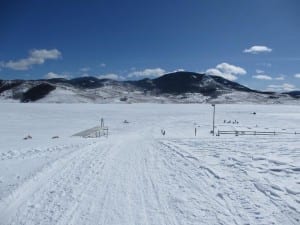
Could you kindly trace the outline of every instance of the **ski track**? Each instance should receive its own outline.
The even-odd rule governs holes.
[[[27,180],[12,193],[0,202],[0,224],[6,225],[41,224],[46,225],[55,224],[68,225],[87,224],[190,224],[299,224],[300,218],[299,206],[300,202],[298,190],[290,189],[272,181],[285,177],[287,173],[295,178],[299,175],[299,168],[295,165],[268,158],[267,154],[254,158],[251,153],[225,140],[218,139],[216,143],[194,139],[154,138],[150,132],[133,132],[126,134],[126,138],[117,136],[113,139],[102,139],[85,144],[73,146],[73,151],[69,151],[45,166],[33,176]],[[269,144],[263,141],[250,144],[243,143],[243,148],[251,148],[255,145],[260,148]],[[35,157],[33,151],[21,153],[20,157]],[[3,160],[19,157],[8,153],[1,156]],[[275,180],[266,179],[265,173]],[[293,153],[299,157],[299,150]]]

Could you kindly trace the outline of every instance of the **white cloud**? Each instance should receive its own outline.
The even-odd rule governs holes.
[[[186,70],[181,68],[179,69],[177,69],[172,72],[184,72]]]
[[[233,81],[238,79],[238,75],[244,75],[247,73],[246,70],[241,67],[233,65],[226,63],[221,63],[216,66],[216,68],[211,68],[206,70],[206,73],[210,75],[213,75],[222,77],[229,80]]]
[[[261,80],[272,80],[273,78],[272,77],[268,75],[259,74],[257,75],[252,76],[253,78]]]
[[[39,49],[41,50],[34,49],[36,50],[31,50],[28,57],[23,59],[17,60],[15,61],[11,60],[7,62],[2,62],[0,65],[0,66],[11,69],[16,70],[26,70],[30,69],[32,65],[39,64],[43,64],[46,60],[51,59],[59,59],[57,58],[61,57],[61,52],[56,49],[49,50],[43,49]]]
[[[257,65],[269,68],[273,66],[272,65],[271,63],[263,62],[261,63],[257,63]]]
[[[44,49],[40,49],[40,50],[35,49],[35,50],[30,51],[30,56],[35,59],[43,60],[48,59],[56,59],[61,56],[61,52],[56,49],[48,50]]]
[[[154,77],[158,77],[166,73],[167,72],[163,69],[159,68],[156,68],[152,69],[147,69],[140,71],[135,71],[128,74],[128,77],[131,78],[135,78],[148,77],[152,78]]]
[[[79,71],[83,72],[87,72],[91,70],[91,68],[89,67],[84,67],[79,69],[81,70]]]
[[[80,76],[83,77],[95,77],[99,79],[105,79],[120,80],[124,80],[124,77],[122,76],[118,76],[120,75],[112,73],[97,75],[93,75],[92,73],[92,75],[88,73],[84,73]]]
[[[262,70],[257,69],[256,72],[257,74],[261,74],[265,72]]]
[[[213,75],[222,77],[228,80],[233,81],[237,79],[237,76],[231,74],[227,74],[222,72],[217,69],[213,68],[206,70],[206,73],[210,75]]]
[[[105,63],[101,63],[100,66],[101,67],[103,68],[107,66],[106,65]]]
[[[67,79],[70,77],[66,74],[59,74],[52,72],[50,72],[48,73],[44,76],[46,79],[63,78]]]
[[[300,78],[300,73],[296,74],[293,76],[296,78]]]
[[[242,75],[246,74],[246,70],[240,67],[226,63],[221,63],[216,66],[217,69],[224,72],[225,73],[240,75]]]
[[[266,46],[260,46],[256,45],[244,50],[243,52],[246,53],[256,54],[263,53],[267,53],[272,52],[272,49]]]
[[[84,73],[79,76],[81,77],[90,77],[91,75],[87,73]]]
[[[105,79],[120,80],[124,80],[124,77],[118,75],[113,73],[109,73],[111,74],[98,75],[97,78],[100,79]]]
[[[283,75],[279,75],[279,76],[274,78],[274,80],[282,81],[285,80],[285,76]]]
[[[296,89],[295,85],[287,83],[282,83],[284,84],[276,85],[268,85],[268,86],[267,90],[270,91],[282,92],[283,91],[292,91]]]

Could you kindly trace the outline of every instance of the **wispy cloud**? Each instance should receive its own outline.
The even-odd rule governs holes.
[[[256,73],[259,74],[261,74],[265,72],[262,70],[256,69]]]
[[[81,70],[79,71],[83,72],[87,72],[91,70],[91,68],[89,67],[84,67],[79,69]]]
[[[285,76],[284,75],[280,75],[276,77],[275,76],[274,80],[282,81],[285,80]]]
[[[236,76],[232,74],[230,74],[224,73],[219,70],[214,68],[211,68],[207,70],[206,71],[207,74],[217,76],[222,77],[228,80],[233,81],[238,79],[237,76]]]
[[[107,66],[106,65],[105,63],[101,63],[100,66],[101,67],[103,68]]]
[[[47,60],[53,59],[57,59],[61,57],[61,55],[62,55],[60,51],[56,49],[49,50],[43,49],[34,49],[36,50],[31,50],[28,57],[16,61],[10,60],[7,62],[1,62],[0,65],[2,67],[11,69],[16,70],[26,70],[30,69],[33,65],[38,64],[42,64]]]
[[[253,78],[261,80],[273,80],[273,78],[272,77],[268,75],[259,74],[257,75],[252,76]]]
[[[130,78],[141,78],[146,77],[151,78],[158,77],[166,73],[167,72],[163,69],[159,68],[154,68],[152,69],[146,69],[139,71],[134,71],[129,73],[128,76]]]
[[[298,73],[293,76],[296,78],[300,78],[300,73]]]
[[[274,58],[269,58],[269,60],[276,61],[300,61],[300,57],[278,57]]]
[[[258,75],[254,75],[251,77],[256,79],[263,80],[272,80],[281,81],[285,80],[285,75],[283,75],[281,74],[276,77],[273,77],[269,75],[263,74],[265,72],[261,70],[256,70],[257,74]]]
[[[261,63],[257,63],[258,66],[262,66],[268,68],[272,67],[272,64],[271,63],[263,62]]]
[[[63,78],[67,79],[70,78],[68,74],[59,74],[52,72],[47,73],[44,77],[44,78],[49,79],[59,78]]]
[[[181,68],[179,69],[177,69],[172,72],[184,72],[186,70]]]
[[[214,68],[207,69],[206,72],[209,75],[213,75],[222,77],[229,80],[233,81],[238,79],[238,75],[244,75],[247,73],[245,69],[241,67],[233,65],[226,63],[223,63],[219,64]]]
[[[215,67],[221,71],[226,72],[224,73],[229,73],[233,74],[242,75],[246,74],[246,70],[241,67],[233,65],[226,63],[223,63],[219,64]]]
[[[285,91],[292,91],[296,89],[295,85],[287,83],[282,83],[284,84],[276,85],[268,85],[267,90],[270,91],[280,92]]]
[[[272,52],[272,49],[266,46],[254,45],[256,46],[253,46],[249,48],[244,50],[243,52],[246,53],[256,54],[263,53],[267,53]]]
[[[117,74],[111,73],[107,74],[106,74],[95,76],[99,79],[105,79],[120,80],[124,80],[124,77]]]

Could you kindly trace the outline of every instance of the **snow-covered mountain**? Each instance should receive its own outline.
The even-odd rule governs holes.
[[[234,82],[225,79],[221,77],[195,73],[191,72],[177,72],[170,73],[154,79],[145,79],[134,81],[118,81],[107,79],[98,79],[94,77],[82,77],[69,80],[65,79],[31,80],[9,80],[11,81],[0,80],[0,100],[8,102],[36,102],[59,103],[127,103],[144,102],[167,103],[204,103],[208,102],[221,103],[290,103],[290,104],[299,102],[300,97],[299,92],[280,93],[256,91]]]

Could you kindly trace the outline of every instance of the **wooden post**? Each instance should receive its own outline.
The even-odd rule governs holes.
[[[212,131],[214,137],[215,133],[215,131],[214,133],[215,127],[215,104],[212,104],[213,110],[213,130]]]

